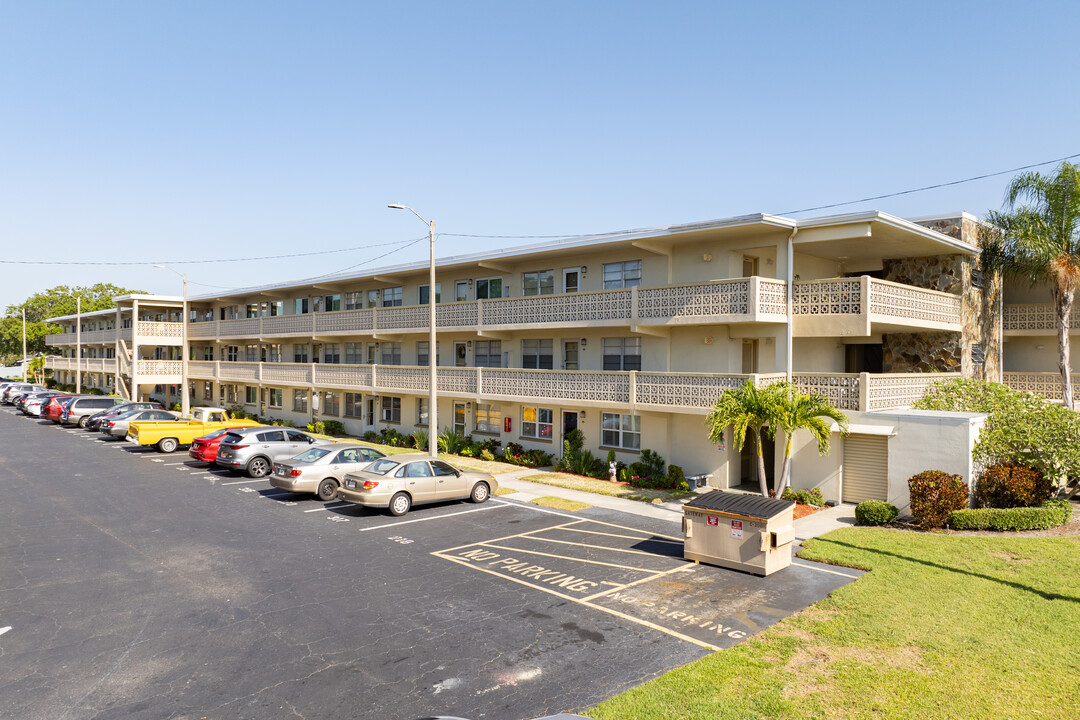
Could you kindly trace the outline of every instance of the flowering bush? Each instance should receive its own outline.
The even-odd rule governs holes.
[[[942,527],[948,519],[950,512],[968,507],[968,486],[963,481],[960,475],[951,474],[936,470],[928,470],[920,473],[909,479],[909,494],[911,511],[917,523],[926,528]]]

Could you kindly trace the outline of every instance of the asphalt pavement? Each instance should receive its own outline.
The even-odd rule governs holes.
[[[416,508],[403,518],[271,489],[268,484],[190,462],[185,452],[168,455],[14,415],[7,407],[0,414],[0,643],[0,717],[30,720],[93,718],[416,718],[433,715],[514,719],[585,708],[670,669],[740,641],[858,577],[859,572],[802,561],[768,578],[683,561],[677,520],[598,506],[574,513],[550,510],[508,495],[480,505],[454,502]]]

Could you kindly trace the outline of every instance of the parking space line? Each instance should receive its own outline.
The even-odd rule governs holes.
[[[634,530],[617,524],[591,519],[585,520],[569,514],[536,506],[534,504],[525,502],[514,502],[493,498],[492,502],[510,505],[529,510],[571,519],[577,522],[587,522],[595,524],[627,530]],[[652,537],[662,538],[682,542],[682,538],[653,533]]]
[[[273,495],[269,494],[260,494],[260,497],[274,499],[291,496],[293,493],[287,491],[282,493]]]
[[[570,596],[520,579],[496,572],[461,559],[432,553],[450,561],[469,568],[490,574],[503,580],[508,580],[528,587],[532,589],[542,591],[584,606],[607,613],[636,624],[642,625],[701,647],[714,651],[722,649],[692,637],[674,631],[644,619],[636,618],[627,614]]]
[[[491,539],[486,542],[497,542],[530,535],[534,533],[541,532],[551,529],[555,529],[572,526],[586,521],[582,519],[578,519],[573,522],[547,528],[542,528],[535,530],[519,533]],[[438,552],[449,552],[474,546],[477,543],[469,543],[459,546],[445,549]]]
[[[852,575],[825,568],[792,561],[792,565],[830,574],[832,574],[854,579],[858,579],[860,576]]]
[[[335,504],[325,505],[321,507],[313,509],[302,511],[305,513],[309,513],[325,511],[332,509],[336,509],[346,507],[352,504],[345,502],[341,502]]]
[[[656,553],[644,551],[603,546],[594,545],[583,543],[560,540],[544,537],[535,537],[534,539],[541,542],[562,544],[595,549],[612,552],[616,552],[645,555],[652,557],[657,557]],[[646,538],[627,538],[630,539],[648,539]]]
[[[583,563],[593,565],[611,567],[638,572],[652,573],[657,571],[645,569],[638,567],[572,557],[512,547],[507,547],[485,542],[472,543],[472,546],[492,548],[510,551],[519,554],[528,554]],[[607,551],[611,548],[603,548]]]
[[[589,530],[577,529],[573,531],[579,533],[612,537],[631,540],[654,540],[658,542],[668,542],[682,544],[682,539],[677,540],[663,536],[643,532],[646,536],[625,535],[614,533],[607,533]],[[660,541],[655,538],[662,538]]]
[[[656,572],[652,576],[628,583],[618,585],[611,583],[616,586],[581,599],[584,601],[590,601],[628,588],[646,583],[668,575],[683,572],[693,572],[695,568],[689,564],[685,564],[665,571]]]
[[[244,484],[249,484],[263,482],[268,482],[264,479],[260,478],[244,481],[237,481],[226,483],[220,484],[223,486],[237,485]]]
[[[375,527],[361,528],[359,532],[378,530],[395,527],[401,525],[438,519],[459,515],[494,509],[498,509],[506,505],[495,505],[441,515],[423,518],[418,518],[399,522],[383,524]]]
[[[165,466],[186,465],[188,461],[182,461],[184,462],[166,463],[165,462]]]

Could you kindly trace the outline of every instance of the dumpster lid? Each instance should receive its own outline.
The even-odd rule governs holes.
[[[739,514],[762,519],[771,519],[797,504],[791,500],[774,499],[745,493],[733,493],[716,490],[701,495],[688,502],[683,506],[719,511],[734,514]]]

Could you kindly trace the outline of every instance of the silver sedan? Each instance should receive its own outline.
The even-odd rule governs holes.
[[[339,493],[339,499],[364,506],[386,508],[395,516],[405,515],[414,504],[464,499],[480,504],[499,488],[493,475],[477,471],[458,469],[441,460],[433,459],[426,454],[412,453],[383,458],[372,463],[364,470],[348,474]]]
[[[127,435],[130,421],[176,421],[180,414],[169,411],[161,410],[134,410],[105,420],[101,424],[100,429],[102,433],[123,439]]]
[[[361,470],[373,461],[384,457],[383,453],[370,447],[358,444],[338,445],[313,447],[285,462],[276,464],[269,480],[272,487],[299,493],[314,493],[320,500],[329,501],[336,497],[345,474]]]

